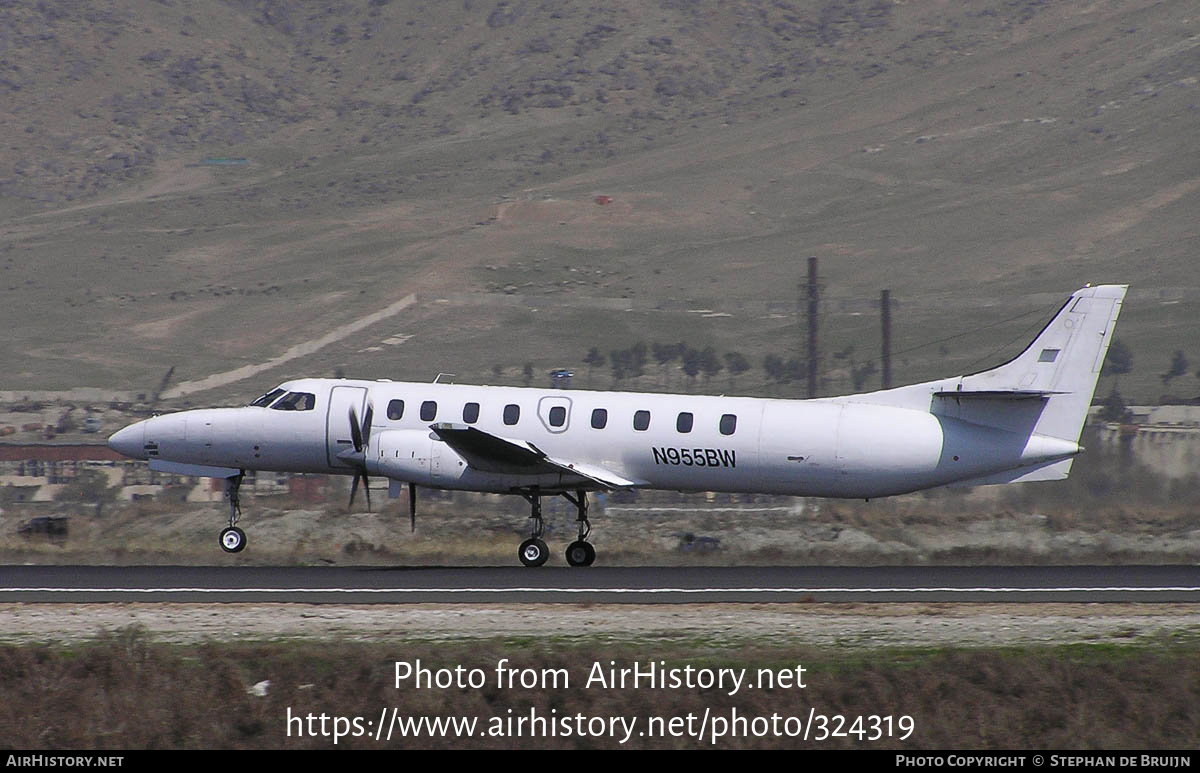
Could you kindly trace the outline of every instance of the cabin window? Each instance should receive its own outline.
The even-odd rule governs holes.
[[[1060,351],[1059,349],[1043,349],[1039,357],[1039,362],[1050,363],[1055,362]]]
[[[285,390],[281,388],[276,388],[253,401],[248,405],[255,407],[265,407],[269,405],[277,398],[285,393]]]
[[[650,412],[645,410],[638,410],[634,416],[634,429],[638,431],[644,431],[648,428],[650,421]]]
[[[304,411],[313,410],[315,406],[315,395],[310,393],[292,392],[281,398],[270,407],[275,410],[296,411]]]
[[[597,408],[592,411],[591,418],[591,426],[595,429],[605,429],[607,422],[607,410],[603,408]]]
[[[428,400],[423,402],[420,411],[420,417],[422,421],[432,421],[436,418],[437,410],[437,405],[436,401]]]
[[[479,403],[471,402],[465,405],[463,409],[463,421],[468,424],[472,424],[478,422],[480,407]]]
[[[505,406],[503,413],[503,420],[505,425],[515,425],[519,421],[520,413],[520,407],[516,404],[509,404]]]
[[[402,418],[404,410],[404,401],[400,399],[394,399],[389,402],[387,408],[387,418],[390,420],[397,421]]]
[[[730,414],[726,414],[721,417],[719,428],[722,435],[732,435],[736,432],[737,419],[736,415]]]
[[[565,424],[566,416],[566,409],[562,406],[553,406],[549,412],[549,422],[552,427],[561,427]]]
[[[678,414],[677,421],[677,431],[680,433],[689,433],[692,431],[694,418],[692,413],[688,412],[682,412]]]

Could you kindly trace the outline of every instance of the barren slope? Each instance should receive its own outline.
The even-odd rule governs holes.
[[[1194,150],[1200,70],[1200,28],[1190,3],[1119,0],[1082,5],[986,0],[957,4],[858,2],[795,3],[467,2],[460,4],[207,2],[189,3],[54,3],[0,7],[0,135],[0,350],[7,388],[151,388],[171,364],[184,382],[263,360],[418,294],[412,308],[268,374],[187,400],[221,402],[297,373],[427,378],[443,369],[477,381],[515,378],[523,362],[577,367],[590,345],[605,351],[644,339],[745,351],[755,368],[738,388],[761,389],[763,354],[795,355],[800,337],[790,312],[808,254],[822,258],[828,352],[856,345],[859,361],[873,357],[877,339],[869,304],[885,286],[897,297],[898,381],[972,364],[1037,325],[1058,298],[1086,281],[1128,281],[1136,286],[1118,334],[1132,345],[1137,371],[1121,381],[1124,393],[1155,399],[1171,354],[1200,334],[1200,288],[1193,278],[1200,157]],[[1031,316],[947,344],[906,351],[959,330],[999,322],[1021,311]],[[1173,384],[1182,396],[1195,392],[1190,374]],[[204,159],[246,159],[245,164],[213,165]]]

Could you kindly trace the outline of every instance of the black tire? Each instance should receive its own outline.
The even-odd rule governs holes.
[[[237,527],[229,527],[221,531],[219,540],[222,548],[225,552],[232,553],[239,553],[245,548],[247,540],[244,531]]]
[[[522,543],[519,549],[519,557],[522,563],[528,567],[537,567],[542,565],[548,560],[549,552],[546,543],[539,539],[532,538]]]
[[[591,566],[594,562],[596,555],[595,549],[590,543],[581,540],[570,543],[566,551],[566,557],[567,561],[570,566]]]

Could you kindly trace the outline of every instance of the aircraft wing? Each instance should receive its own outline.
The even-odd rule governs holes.
[[[508,474],[565,474],[584,478],[602,489],[625,488],[641,485],[645,482],[632,480],[600,466],[580,463],[550,457],[533,444],[526,441],[501,437],[470,426],[450,423],[435,423],[429,428],[473,467],[481,471]]]

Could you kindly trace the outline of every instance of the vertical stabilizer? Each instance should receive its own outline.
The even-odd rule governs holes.
[[[963,393],[983,392],[1025,394],[1042,393],[1047,398],[1032,434],[1078,442],[1127,288],[1127,285],[1103,285],[1083,288],[1073,293],[1064,306],[1024,352],[1010,362],[987,371],[962,377],[958,387]]]

